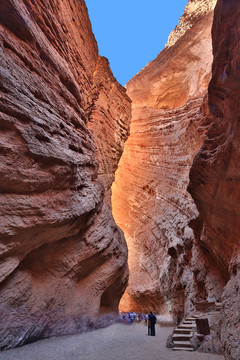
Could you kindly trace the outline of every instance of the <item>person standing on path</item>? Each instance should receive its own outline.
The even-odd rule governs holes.
[[[148,335],[151,335],[151,323],[149,319],[149,315],[147,313],[146,315],[148,330]]]
[[[150,335],[148,331],[148,335],[155,336],[155,331],[156,317],[152,312],[151,310],[148,316],[148,320],[150,323]]]

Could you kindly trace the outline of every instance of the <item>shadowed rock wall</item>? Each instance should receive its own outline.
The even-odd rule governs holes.
[[[106,61],[98,56],[98,50],[84,1],[66,0],[46,0],[42,1],[18,0],[2,0],[0,4],[0,159],[0,262],[0,347],[4,348],[17,345],[37,338],[74,332],[79,329],[77,322],[81,316],[91,317],[107,311],[116,311],[119,300],[126,286],[128,277],[127,260],[127,249],[122,232],[116,225],[104,200],[104,186],[98,175],[98,156],[100,164],[111,160],[103,158],[115,148],[113,167],[109,166],[108,171],[114,171],[127,135],[130,118],[130,102],[123,89],[113,77]],[[111,103],[108,98],[98,99],[98,105],[103,111],[97,133],[105,129],[105,120],[115,131],[108,136],[109,142],[105,141],[105,154],[100,154],[93,135],[95,125],[88,126],[88,116],[94,110],[93,88],[102,95],[109,89],[114,89]],[[106,81],[95,82],[100,62],[105,64],[101,71],[102,78],[107,78],[109,88],[105,89]],[[118,118],[115,109],[120,99],[124,98]],[[105,186],[109,188],[114,176],[111,172]],[[119,127],[115,123],[118,119]]]
[[[207,89],[211,74],[212,56],[211,30],[215,1],[189,1],[179,25],[172,34],[173,46],[169,43],[159,55],[127,83],[127,92],[132,101],[133,112],[129,138],[126,143],[113,186],[112,202],[114,218],[123,230],[128,242],[130,275],[129,286],[121,301],[121,308],[127,310],[133,309],[146,311],[151,309],[164,314],[170,313],[174,317],[178,311],[188,311],[193,308],[196,301],[208,298],[214,298],[220,300],[222,288],[225,284],[217,263],[212,261],[211,254],[198,246],[199,232],[202,226],[194,202],[187,192],[187,187],[189,180],[189,172],[193,159],[203,142],[208,127],[212,120],[207,107]],[[216,277],[216,286],[211,285]]]
[[[91,102],[88,111],[89,122],[88,127],[92,130],[97,148],[97,153],[99,164],[99,170],[98,174],[105,187],[105,200],[111,208],[111,187],[115,177],[115,172],[117,169],[119,160],[123,151],[124,143],[127,139],[129,132],[131,116],[131,108],[129,102],[130,100],[126,93],[126,89],[121,86],[114,78],[106,58],[99,56],[93,79],[93,85],[91,91]]]
[[[231,1],[219,0],[216,7],[212,31],[213,39],[213,73],[209,88],[209,107],[214,119],[208,131],[206,140],[196,157],[191,169],[189,190],[197,205],[203,223],[203,227],[200,238],[202,244],[217,262],[222,269],[228,282],[224,290],[222,299],[223,303],[222,318],[223,316],[222,339],[225,349],[226,359],[240,359],[240,353],[240,254],[240,242],[239,238],[240,228],[239,216],[240,212],[240,189],[239,185],[240,177],[239,157],[240,153],[239,141],[240,131],[240,116],[239,95],[240,73],[240,47],[239,43],[240,29],[240,6],[239,1]]]

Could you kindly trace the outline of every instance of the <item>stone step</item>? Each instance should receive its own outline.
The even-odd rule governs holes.
[[[192,329],[180,329],[176,328],[175,330],[174,328],[174,334],[192,334],[192,330],[191,332]]]
[[[183,320],[180,324],[184,323],[189,324],[195,324],[195,320],[193,321],[189,321]]]
[[[176,351],[193,351],[193,348],[189,348],[179,347],[175,347],[171,350]]]
[[[192,348],[192,346],[190,342],[191,341],[174,341],[174,347],[179,347]]]
[[[191,316],[195,319],[200,317],[206,314],[200,313],[196,313],[198,314],[194,314]]]
[[[208,311],[210,311],[214,309],[215,307],[215,302],[211,301],[207,302],[209,301],[203,301],[195,303],[195,309],[198,311],[202,311],[206,313]]]
[[[192,329],[196,327],[193,323],[193,325],[187,324],[181,324],[177,327],[180,329]]]
[[[193,317],[188,317],[190,318],[186,318],[185,321],[188,321],[195,322],[196,316],[195,318]]]
[[[173,336],[173,340],[175,344],[175,341],[189,341],[192,336],[192,332],[191,334],[174,334]]]

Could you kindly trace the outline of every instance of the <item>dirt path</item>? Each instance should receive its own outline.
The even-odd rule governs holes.
[[[172,331],[172,328],[156,326],[156,337],[147,336],[147,327],[142,324],[127,325],[115,324],[107,328],[87,333],[71,336],[67,336],[39,341],[16,349],[0,352],[0,360],[223,360],[224,356],[206,354],[195,352],[174,352],[170,349],[166,349],[166,340],[168,336]]]

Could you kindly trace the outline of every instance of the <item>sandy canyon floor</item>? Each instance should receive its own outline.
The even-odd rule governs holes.
[[[6,351],[0,353],[0,360],[97,360],[177,360],[223,360],[225,357],[218,355],[212,355],[195,352],[176,352],[166,348],[166,340],[173,328],[167,327],[162,327],[156,326],[156,337],[147,336],[147,327],[142,324],[125,325],[119,324],[115,324],[106,328],[82,334],[71,336],[66,336],[39,341],[22,347]]]

